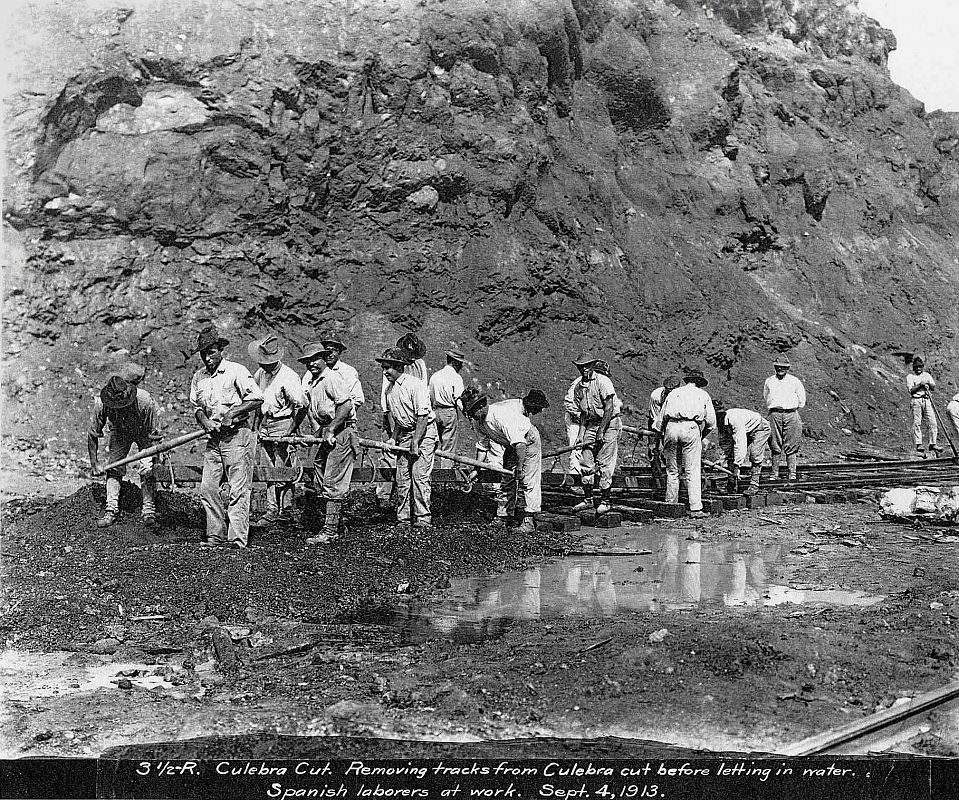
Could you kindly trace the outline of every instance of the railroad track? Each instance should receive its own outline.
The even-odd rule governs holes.
[[[959,715],[959,680],[936,690],[919,695],[908,702],[876,713],[845,726],[804,739],[781,750],[782,754],[790,756],[807,756],[823,754],[850,755],[887,752],[897,745],[934,728],[942,718]]]

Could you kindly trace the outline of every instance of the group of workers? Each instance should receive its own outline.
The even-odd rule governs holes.
[[[198,424],[207,437],[199,495],[206,513],[207,543],[247,548],[254,466],[258,444],[272,467],[291,467],[304,422],[309,422],[310,441],[319,442],[313,461],[312,487],[327,504],[322,529],[306,541],[314,545],[332,541],[340,532],[342,503],[348,492],[361,443],[356,430],[357,411],[367,402],[357,370],[341,359],[347,345],[334,333],[304,346],[297,359],[304,368],[302,376],[285,363],[286,351],[275,333],[249,343],[248,352],[256,371],[223,356],[229,342],[212,327],[199,333],[193,352],[203,365],[192,376],[189,398]],[[533,418],[550,405],[545,393],[534,387],[522,398],[493,402],[479,390],[463,385],[464,354],[455,347],[445,352],[446,366],[429,376],[423,342],[414,334],[406,334],[376,359],[382,370],[380,404],[387,441],[380,465],[394,469],[394,484],[377,487],[381,499],[395,489],[397,523],[421,530],[431,527],[431,476],[436,459],[456,459],[462,413],[477,434],[477,460],[507,470],[498,492],[497,517],[515,518],[520,533],[534,530],[534,515],[541,510],[542,439]],[[802,382],[790,373],[789,359],[779,356],[763,386],[768,418],[748,408],[727,408],[704,391],[709,382],[698,369],[667,377],[650,395],[646,420],[650,438],[648,454],[654,478],[665,488],[666,502],[678,502],[683,467],[691,517],[703,517],[701,476],[703,441],[714,429],[726,454],[730,491],[738,491],[741,468],[751,467],[746,494],[756,494],[768,445],[776,478],[784,460],[787,480],[796,480],[806,395]],[[571,475],[585,495],[575,509],[608,513],[622,424],[622,403],[611,380],[609,362],[584,353],[573,362],[579,373],[563,399]],[[157,403],[140,386],[145,370],[130,363],[109,379],[96,400],[87,446],[93,475],[106,475],[106,510],[97,525],[107,528],[118,520],[121,467],[101,469],[97,445],[109,420],[111,431],[109,463],[125,459],[135,443],[141,451],[160,442]],[[931,419],[930,449],[937,452],[935,417],[925,408],[935,383],[917,358],[907,381],[913,401],[917,445],[922,450],[920,422]],[[276,480],[267,483],[265,511],[251,526],[265,529],[290,516],[293,482]],[[143,522],[157,524],[152,457],[135,462],[141,477]],[[959,430],[959,395],[948,406]],[[475,481],[480,471],[475,467],[467,479]]]

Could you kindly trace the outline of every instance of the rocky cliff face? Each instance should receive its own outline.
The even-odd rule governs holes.
[[[497,382],[510,395],[539,384],[557,401],[573,371],[567,359],[584,346],[609,356],[622,394],[637,407],[665,372],[700,364],[725,402],[757,407],[772,355],[786,351],[809,389],[811,434],[840,443],[843,428],[859,435],[903,427],[902,352],[922,349],[952,392],[957,381],[959,258],[959,115],[933,114],[887,78],[885,62],[893,36],[841,0],[396,0],[225,0],[157,2],[139,0],[123,8],[67,2],[21,7],[9,48],[19,54],[7,103],[5,372],[8,430],[23,436],[30,426],[78,443],[90,396],[126,351],[149,365],[147,384],[168,405],[171,428],[186,425],[185,392],[194,363],[182,356],[200,326],[214,321],[244,353],[247,339],[273,327],[295,344],[311,339],[319,328],[338,327],[352,342],[348,355],[372,390],[379,380],[371,357],[405,330],[418,330],[435,355],[454,342],[466,348],[480,383]],[[547,427],[559,432],[556,407]]]

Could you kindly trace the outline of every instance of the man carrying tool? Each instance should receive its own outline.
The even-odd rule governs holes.
[[[315,430],[315,435],[323,440],[314,458],[314,484],[326,503],[324,526],[319,534],[307,539],[307,544],[322,544],[333,540],[339,535],[342,504],[349,491],[356,456],[358,452],[358,437],[355,430],[356,413],[348,383],[328,365],[329,349],[321,342],[306,345],[299,360],[306,365],[312,377],[307,391],[308,407],[295,418],[293,430],[297,431],[304,417],[308,416]]]
[[[653,390],[650,395],[647,410],[647,429],[654,432],[654,436],[650,439],[647,451],[647,456],[650,463],[653,481],[657,489],[665,489],[665,480],[663,470],[663,439],[662,406],[669,393],[680,386],[681,380],[678,376],[670,375],[663,380],[663,385]]]
[[[491,453],[491,446],[494,442],[504,449],[503,468],[513,471],[511,477],[503,477],[501,492],[506,498],[507,514],[522,503],[523,519],[516,531],[523,534],[532,533],[535,529],[534,515],[541,511],[542,450],[539,432],[530,417],[549,405],[543,392],[533,389],[521,400],[508,400],[490,404],[484,395],[472,396],[463,411],[474,421],[479,436],[478,449],[491,464],[495,458]],[[474,480],[479,470],[474,470],[470,477]]]
[[[118,376],[112,376],[95,400],[92,423],[88,435],[88,452],[92,473],[96,478],[104,475],[98,460],[99,439],[103,436],[105,426],[109,423],[110,439],[108,458],[111,464],[127,457],[133,444],[142,450],[157,444],[160,439],[158,425],[159,407],[147,392]],[[141,480],[142,504],[141,519],[149,528],[156,525],[155,495],[156,489],[152,458],[145,458],[135,463]],[[103,528],[114,525],[119,515],[120,482],[126,468],[122,466],[106,471],[106,507],[103,516],[98,519],[97,526]]]
[[[751,464],[750,480],[744,494],[749,495],[758,494],[761,471],[770,434],[769,424],[759,413],[748,409],[736,408],[725,409],[720,401],[714,401],[720,445],[725,453],[728,467],[732,473],[727,484],[728,492],[733,493],[738,492],[738,484],[741,467]]]
[[[574,380],[566,396],[572,395],[578,415],[576,420],[580,428],[576,444],[584,445],[577,470],[572,473],[581,475],[583,480],[584,500],[573,508],[580,511],[594,506],[597,513],[601,514],[609,512],[613,472],[616,466],[619,438],[622,422],[616,411],[616,393],[610,378],[594,370],[597,359],[587,354],[583,354],[573,362],[580,371],[580,377]],[[600,496],[598,502],[594,497],[594,475],[598,471]],[[588,476],[584,475],[585,468],[591,470]]]
[[[702,518],[708,516],[703,511],[701,495],[702,441],[716,426],[716,416],[711,398],[704,388],[709,383],[700,370],[688,370],[683,385],[669,392],[662,406],[663,437],[666,466],[666,503],[679,503],[680,472],[679,463],[681,458],[685,472],[691,518]]]
[[[223,358],[223,348],[229,343],[212,326],[199,333],[194,354],[198,353],[203,366],[193,374],[189,396],[198,423],[209,436],[205,453],[200,489],[201,500],[206,513],[207,543],[243,549],[248,546],[249,514],[255,456],[255,438],[248,419],[261,405],[264,396],[245,365]],[[225,476],[229,484],[229,506],[225,509],[220,492],[220,484]]]
[[[397,518],[400,525],[412,524],[413,528],[428,529],[433,525],[430,505],[431,489],[431,477],[438,436],[434,413],[430,404],[428,387],[424,381],[403,371],[410,362],[408,354],[400,348],[388,348],[376,361],[381,364],[383,373],[386,378],[384,428],[388,436],[397,446],[410,450],[410,457],[397,455],[395,477],[398,497]]]
[[[925,418],[929,433],[929,450],[937,456],[943,451],[938,445],[938,425],[931,394],[937,384],[932,376],[924,369],[924,359],[917,354],[912,361],[912,372],[906,376],[906,384],[910,393],[913,422],[913,435],[916,451],[922,458],[926,458],[926,452],[923,443],[922,423]]]
[[[285,351],[274,333],[253,342],[248,347],[249,356],[259,367],[253,376],[263,398],[254,426],[263,437],[279,437],[292,435],[295,414],[307,406],[307,398],[298,375],[282,361]],[[293,482],[269,481],[266,490],[266,509],[262,516],[252,523],[253,528],[269,528],[289,513],[292,502]],[[263,442],[262,446],[271,467],[289,467],[292,463],[292,447],[287,443]]]
[[[806,394],[802,382],[794,376],[787,374],[791,367],[789,360],[785,355],[779,355],[773,365],[776,374],[767,378],[764,384],[764,397],[769,413],[769,422],[771,431],[770,446],[772,457],[772,477],[778,480],[782,454],[786,457],[789,481],[795,481],[797,477],[798,456],[802,438],[802,422],[798,411],[806,406]]]
[[[442,454],[447,453],[456,453],[458,441],[458,416],[457,411],[465,388],[461,374],[464,362],[464,355],[456,348],[446,351],[446,366],[434,373],[430,378],[428,384],[431,402],[435,414],[439,439],[436,454],[442,465]]]

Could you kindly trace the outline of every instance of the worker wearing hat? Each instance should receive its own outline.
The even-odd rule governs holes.
[[[802,423],[799,410],[806,406],[806,394],[802,381],[789,373],[791,365],[786,355],[781,355],[773,362],[775,374],[767,378],[764,384],[764,397],[769,413],[769,422],[771,431],[770,446],[772,457],[772,476],[778,478],[783,454],[786,459],[789,480],[796,480],[798,459],[802,436]]]
[[[748,495],[756,495],[759,489],[761,470],[770,436],[770,427],[768,421],[755,411],[742,408],[726,408],[718,401],[714,401],[720,445],[725,453],[728,468],[732,473],[728,483],[729,492],[737,492],[741,467],[751,466],[750,481],[744,493]]]
[[[443,453],[456,454],[458,439],[458,416],[457,411],[460,405],[460,398],[464,391],[464,383],[461,374],[465,358],[460,350],[453,348],[446,351],[446,366],[434,373],[429,379],[428,385],[432,407],[436,416],[437,431],[439,436],[436,454],[441,466]]]
[[[324,524],[320,533],[307,539],[308,544],[321,544],[334,540],[340,532],[342,505],[349,491],[356,457],[360,448],[356,431],[356,412],[352,397],[348,375],[329,368],[329,346],[322,342],[315,342],[305,346],[299,360],[308,368],[311,378],[307,389],[308,407],[305,415],[309,418],[317,437],[323,440],[314,457],[314,485],[326,504]],[[298,430],[303,417],[300,413],[294,423],[294,431]]]
[[[542,451],[540,434],[530,417],[549,406],[545,393],[534,388],[521,400],[507,400],[490,404],[487,397],[481,394],[472,395],[464,402],[464,413],[474,422],[479,438],[477,446],[481,459],[493,464],[497,459],[497,451],[492,447],[494,443],[503,449],[502,467],[511,471],[511,477],[503,477],[501,492],[505,499],[507,514],[514,512],[523,516],[517,533],[532,533],[535,529],[534,515],[541,511]],[[475,479],[477,470],[470,476]]]
[[[147,392],[118,376],[112,376],[94,401],[92,424],[88,434],[88,452],[92,474],[98,478],[104,474],[98,460],[99,440],[104,434],[105,427],[109,426],[110,438],[108,453],[109,464],[126,458],[135,443],[141,451],[160,442],[159,421],[159,406]],[[151,527],[156,524],[155,493],[157,485],[153,473],[153,459],[148,457],[133,464],[140,477],[142,497],[142,522]],[[98,528],[109,527],[117,521],[119,514],[120,481],[125,471],[125,466],[106,470],[106,506],[104,514],[97,521]]]
[[[285,351],[276,334],[272,333],[263,338],[255,340],[248,345],[249,356],[259,367],[252,376],[262,394],[263,402],[255,417],[254,426],[263,437],[283,437],[291,435],[295,418],[298,411],[306,408],[308,402],[299,377],[296,372],[283,362]],[[292,501],[293,481],[283,482],[272,481],[267,483],[266,496],[266,508],[263,514],[250,525],[256,528],[269,528],[289,512]],[[262,446],[271,467],[289,467],[292,463],[292,449],[288,443],[272,442],[262,442]]]
[[[697,518],[708,516],[703,512],[701,493],[702,440],[718,425],[711,397],[703,388],[709,383],[699,369],[686,370],[683,385],[669,392],[662,405],[663,444],[666,467],[666,502],[676,504],[679,500],[680,472],[679,463],[681,459],[685,471],[690,517]]]
[[[580,376],[571,383],[563,405],[567,410],[575,408],[574,420],[579,427],[578,437],[575,444],[583,445],[582,454],[578,460],[571,459],[571,474],[581,475],[585,499],[574,507],[579,510],[594,507],[599,514],[609,512],[613,472],[616,466],[618,451],[618,442],[622,424],[617,408],[617,396],[610,378],[595,370],[596,358],[584,352],[573,362],[580,372]],[[599,474],[598,486],[600,496],[596,499],[594,490],[595,472]]]
[[[327,349],[324,357],[327,368],[334,372],[346,387],[352,401],[354,413],[365,403],[365,396],[358,372],[354,367],[342,360],[342,354],[348,348],[336,333],[328,333],[323,335],[319,341]]]
[[[662,386],[656,388],[650,393],[647,410],[647,428],[656,434],[650,439],[647,451],[647,456],[650,463],[653,480],[657,488],[665,489],[665,478],[663,470],[663,439],[662,406],[669,393],[680,386],[682,382],[677,375],[669,375],[664,378]]]
[[[126,362],[119,367],[117,371],[117,375],[135,386],[139,386],[144,380],[146,372],[145,368],[141,365],[131,362]]]
[[[938,445],[938,425],[931,395],[937,384],[931,374],[924,369],[924,359],[919,355],[915,355],[912,361],[912,372],[906,376],[907,388],[910,394],[910,403],[912,412],[914,445],[921,458],[927,457],[923,443],[922,424],[924,420],[928,429],[929,450],[937,455],[943,450]]]
[[[255,438],[250,426],[250,417],[260,408],[263,398],[261,390],[247,368],[241,364],[223,357],[223,349],[229,342],[218,334],[215,328],[209,327],[199,333],[193,353],[199,355],[202,367],[193,374],[189,397],[198,423],[209,436],[206,447],[200,489],[201,500],[206,513],[207,543],[240,548],[248,547],[250,503],[255,455]],[[229,504],[225,507],[220,492],[220,486],[225,477],[229,485]]]
[[[410,450],[412,457],[399,456],[396,461],[395,476],[397,491],[397,520],[402,525],[411,523],[414,528],[427,529],[432,526],[431,505],[431,477],[438,436],[434,413],[430,403],[429,390],[426,382],[402,370],[411,363],[408,353],[399,347],[386,349],[381,357],[376,358],[386,379],[384,429],[397,446]]]

